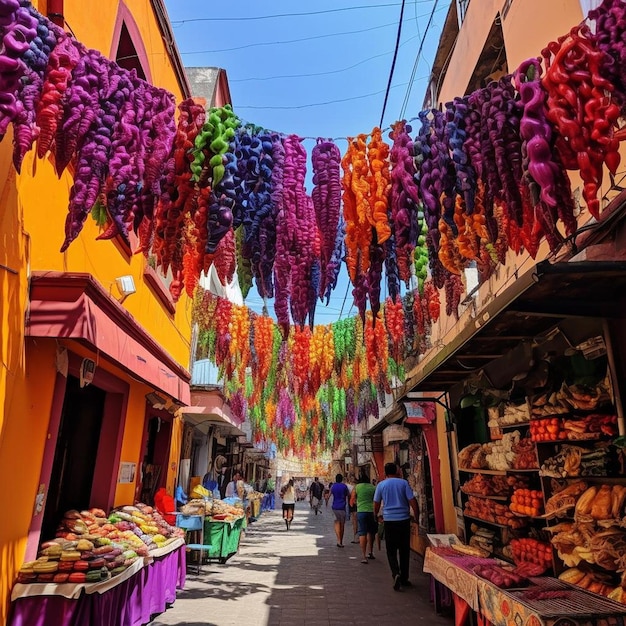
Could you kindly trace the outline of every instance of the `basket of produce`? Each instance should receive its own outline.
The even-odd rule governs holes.
[[[526,538],[512,539],[510,543],[514,561],[518,567],[518,573],[520,567],[528,563],[535,567],[525,567],[524,572],[524,576],[532,575],[537,576],[543,574],[548,569],[552,567],[552,546],[548,543],[543,542],[533,538]],[[528,572],[534,572],[529,575]]]

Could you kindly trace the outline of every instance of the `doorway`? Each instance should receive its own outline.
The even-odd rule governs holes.
[[[142,466],[142,486],[140,494],[141,501],[150,505],[154,504],[154,496],[158,489],[165,486],[166,482],[172,432],[172,416],[165,411],[159,411],[159,415],[152,413],[148,418],[146,427],[145,444]]]
[[[46,502],[42,527],[42,537],[53,537],[57,527],[65,512],[71,509],[81,510],[89,507],[101,434],[106,396],[106,392],[92,385],[81,388],[78,378],[70,375],[67,380],[66,390]]]

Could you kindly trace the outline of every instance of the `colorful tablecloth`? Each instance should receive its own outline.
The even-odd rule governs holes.
[[[90,626],[110,624],[117,626],[138,626],[149,622],[152,615],[164,612],[169,604],[173,603],[176,597],[176,588],[182,589],[185,583],[186,569],[186,553],[184,545],[165,555],[153,557],[151,561],[127,578],[120,577],[115,579],[118,584],[101,593],[83,593],[77,598],[69,598],[62,595],[45,595],[18,597],[11,604],[8,626]],[[54,591],[47,584],[48,592]]]
[[[567,590],[568,597],[563,600],[562,609],[555,608],[555,600],[540,601],[525,599],[525,590],[504,590],[497,587],[473,573],[473,565],[489,560],[462,556],[454,557],[437,553],[437,549],[427,548],[423,570],[431,574],[436,580],[447,587],[478,614],[483,622],[499,626],[626,626],[626,607],[596,595],[547,577],[530,580],[544,590],[555,588]]]

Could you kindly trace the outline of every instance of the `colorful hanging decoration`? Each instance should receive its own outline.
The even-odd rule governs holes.
[[[464,97],[453,98],[444,108],[419,112],[417,135],[404,119],[391,126],[388,146],[379,127],[350,139],[343,158],[333,140],[318,139],[312,150],[313,195],[305,193],[307,157],[302,138],[244,124],[229,105],[206,110],[204,102],[188,99],[176,106],[172,95],[82,45],[35,10],[26,0],[0,0],[0,138],[14,125],[13,161],[17,172],[35,143],[37,157],[50,157],[59,177],[72,165],[73,174],[62,251],[78,237],[90,212],[102,230],[98,239],[120,238],[129,245],[131,228],[138,236],[137,248],[161,274],[171,273],[172,298],[197,293],[200,275],[213,267],[223,285],[237,277],[245,295],[254,283],[263,300],[274,298],[277,321],[202,296],[195,306],[205,352],[218,363],[236,411],[249,414],[260,437],[273,437],[282,447],[310,451],[341,442],[346,425],[375,412],[376,397],[387,389],[407,351],[427,349],[430,329],[440,315],[442,290],[447,315],[459,315],[465,269],[474,262],[483,283],[510,254],[526,252],[534,258],[544,237],[553,254],[577,231],[578,219],[566,170],[580,171],[586,208],[595,219],[601,218],[600,192],[605,166],[612,175],[619,166],[619,143],[626,135],[617,122],[626,110],[626,4],[620,0],[605,0],[587,16],[596,26],[580,25],[544,48],[541,58],[524,61],[516,71]],[[317,299],[330,299],[344,256],[359,316],[328,326],[314,326]],[[383,285],[390,297],[381,305]]]

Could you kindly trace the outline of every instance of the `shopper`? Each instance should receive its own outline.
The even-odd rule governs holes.
[[[343,540],[346,518],[346,508],[349,495],[349,491],[345,483],[343,483],[343,478],[342,474],[337,474],[336,479],[330,490],[330,494],[333,498],[332,505],[333,514],[335,515],[334,527],[337,540],[337,547],[344,548]]]
[[[357,511],[356,504],[352,505],[352,494],[353,494],[356,482],[354,475],[350,474],[347,485],[350,495],[348,505],[348,514],[347,519],[352,521],[353,537],[351,543],[355,544],[359,543],[358,536],[358,526]]]
[[[269,495],[269,499],[268,506],[270,510],[275,510],[275,482],[272,477],[271,473],[268,473],[267,478],[265,485],[265,492]]]
[[[333,483],[331,481],[328,486],[324,489],[323,495],[325,502],[325,506],[327,509],[330,496],[330,490],[332,487]]]
[[[243,485],[240,486],[238,485],[239,481],[242,481],[242,475],[239,470],[235,470],[233,474],[233,479],[227,484],[225,492],[225,497],[241,497],[238,492],[243,490]]]
[[[311,508],[315,511],[315,515],[322,512],[321,507],[321,503],[324,491],[324,485],[320,482],[318,477],[315,477],[313,482],[310,487],[310,500]]]
[[[410,545],[410,513],[412,508],[416,520],[419,521],[419,511],[417,502],[407,481],[398,477],[398,469],[395,463],[386,463],[385,468],[385,479],[376,486],[374,497],[374,513],[378,518],[382,501],[385,540],[387,557],[393,578],[393,589],[400,592],[402,586],[410,586],[409,575]]]
[[[360,546],[362,553],[362,564],[368,564],[369,560],[374,559],[373,550],[373,545],[378,526],[374,512],[374,504],[373,499],[375,491],[375,487],[371,484],[367,476],[361,475],[351,495],[351,503],[356,509],[354,516],[358,521],[358,533]]]
[[[285,522],[287,531],[289,530],[293,519],[295,507],[296,497],[294,483],[293,479],[290,479],[287,485],[281,490],[282,506],[283,518]]]

